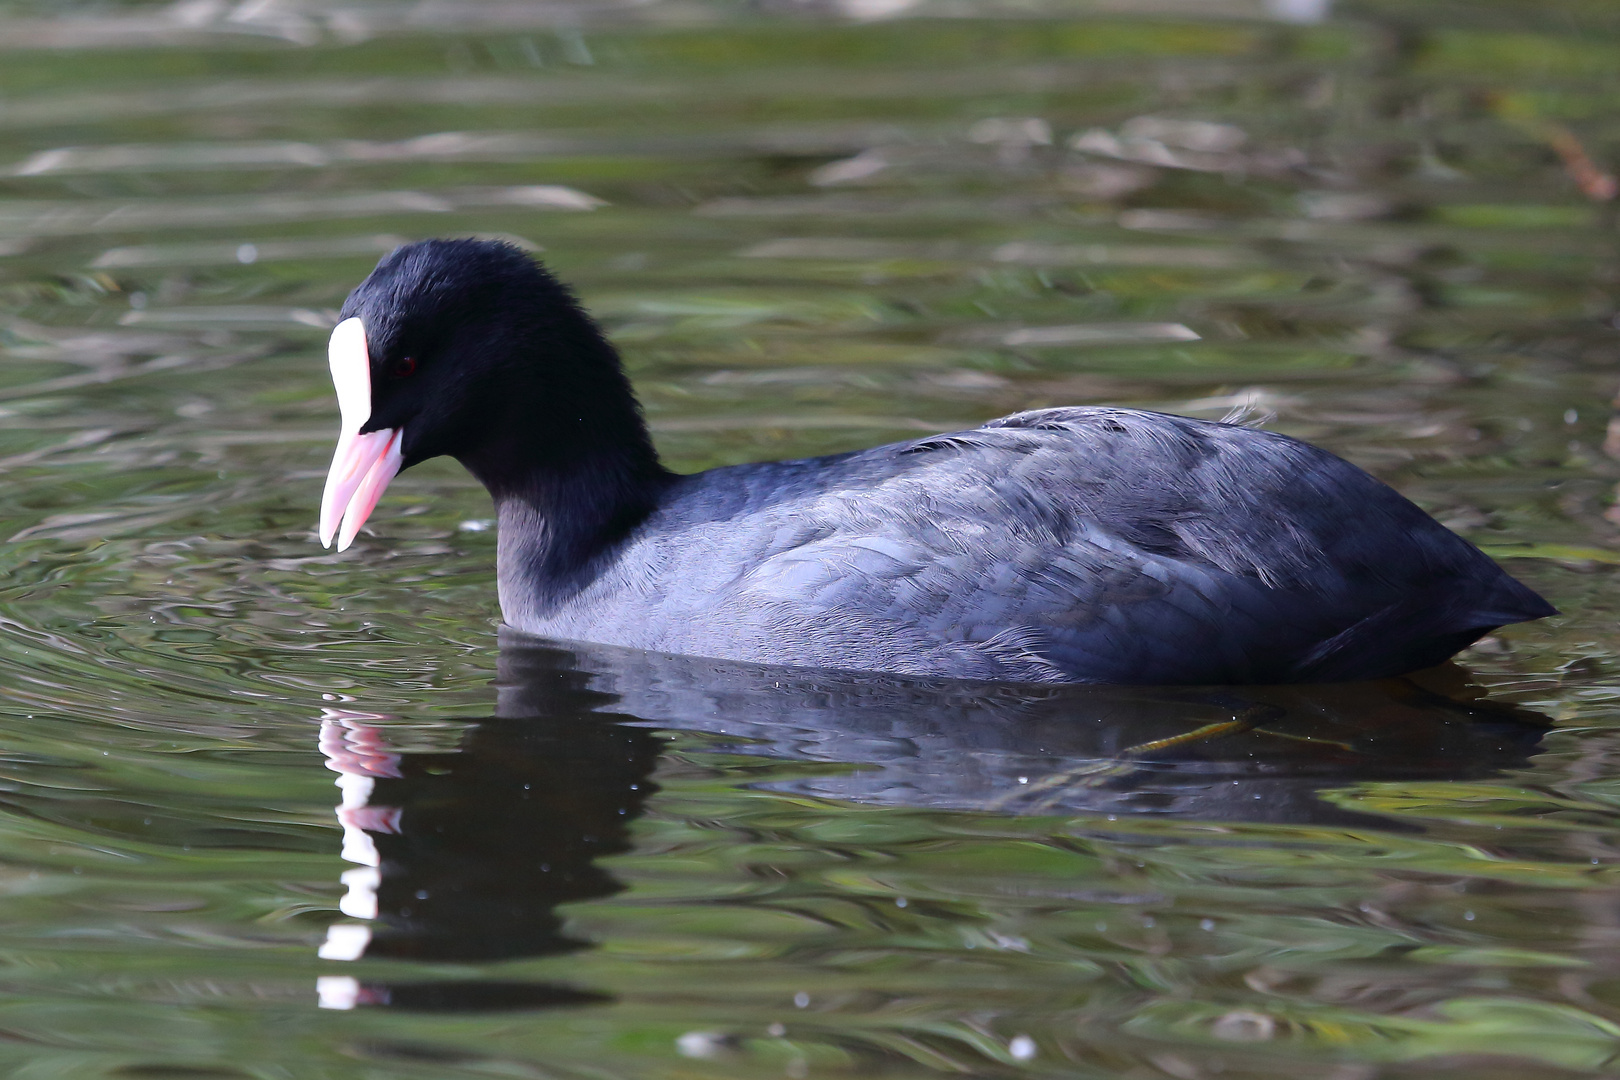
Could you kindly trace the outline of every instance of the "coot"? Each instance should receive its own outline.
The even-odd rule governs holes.
[[[661,466],[616,352],[566,288],[516,247],[482,240],[431,240],[397,248],[347,297],[329,351],[343,422],[321,509],[320,538],[345,550],[398,470],[439,455],[453,455],[489,489],[498,511],[498,587],[505,622],[531,634],[699,656],[936,677],[1041,682],[1236,684],[1355,680],[1391,676],[1439,663],[1497,626],[1556,613],[1544,600],[1382,482],[1330,453],[1280,434],[1152,412],[1095,406],[1022,411],[971,429],[822,458],[735,466],[679,476]]]

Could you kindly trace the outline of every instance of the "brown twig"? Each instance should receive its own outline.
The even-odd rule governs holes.
[[[1578,136],[1565,125],[1540,116],[1532,101],[1510,94],[1490,94],[1490,110],[1506,123],[1516,126],[1547,143],[1559,157],[1567,173],[1586,197],[1594,202],[1605,203],[1613,201],[1620,192],[1620,182],[1613,173],[1606,171],[1595,162]]]
[[[1563,125],[1549,123],[1543,126],[1543,136],[1558,155],[1568,173],[1582,192],[1594,202],[1610,202],[1620,193],[1620,183],[1613,174],[1605,171],[1594,162],[1577,136]]]

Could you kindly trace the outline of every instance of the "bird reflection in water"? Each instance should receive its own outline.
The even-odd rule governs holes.
[[[343,873],[342,912],[354,920],[331,925],[319,956],[334,960],[389,958],[431,962],[494,961],[566,953],[588,945],[566,934],[555,908],[560,904],[610,895],[622,888],[596,861],[629,849],[628,823],[642,812],[660,745],[655,733],[598,711],[612,699],[583,688],[584,674],[557,673],[545,701],[530,715],[482,719],[469,726],[457,750],[446,753],[399,753],[390,749],[378,716],[331,709],[321,725],[320,747],[343,795],[336,813],[344,829],[343,858],[357,865]],[[606,1001],[606,996],[559,983],[452,981],[370,983],[345,976],[323,976],[318,983],[321,1005],[332,1009],[372,1003],[431,1010],[515,1009]]]
[[[321,727],[321,748],[343,794],[337,814],[344,828],[344,921],[330,927],[321,958],[483,962],[555,955],[588,946],[565,932],[557,905],[611,895],[623,887],[596,860],[631,849],[630,823],[646,809],[664,730],[700,731],[726,752],[840,765],[765,786],[842,802],[1010,814],[1169,815],[1207,820],[1335,824],[1396,830],[1413,826],[1335,805],[1318,792],[1364,781],[1478,779],[1525,765],[1549,723],[1540,715],[1471,695],[1460,668],[1365,684],[1241,688],[1013,686],[757,666],[578,644],[563,646],[503,632],[495,716],[470,724],[455,752],[397,753],[375,715],[332,710]],[[381,983],[328,974],[318,981],[322,1006],[382,1005],[433,1010],[526,1009],[609,1000],[593,990],[553,983],[449,980]]]

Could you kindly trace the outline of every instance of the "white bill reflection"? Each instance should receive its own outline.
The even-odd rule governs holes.
[[[318,1006],[325,1009],[346,1010],[353,1009],[358,1002],[361,992],[361,987],[357,980],[349,976],[319,976],[317,982]]]
[[[371,930],[368,926],[354,923],[342,923],[329,926],[326,941],[319,947],[318,956],[322,959],[352,961],[361,957],[370,943],[372,935]]]
[[[372,833],[399,833],[402,810],[397,807],[375,806],[370,803],[377,777],[400,777],[399,756],[387,747],[380,732],[366,721],[381,719],[379,715],[348,710],[324,709],[318,744],[329,768],[338,773],[335,783],[341,794],[335,813],[344,831],[341,858],[358,865],[342,873],[339,880],[347,889],[339,904],[340,911],[351,919],[374,920],[378,913],[377,891],[381,882],[380,857]],[[372,928],[361,921],[332,924],[316,954],[323,960],[354,961],[363,957],[373,938]],[[316,985],[319,1008],[350,1010],[362,999],[362,986],[350,976],[319,976]]]
[[[380,872],[375,866],[364,866],[349,870],[340,875],[340,880],[349,890],[339,902],[340,911],[354,918],[371,920],[376,918],[378,909],[377,889],[381,882]]]

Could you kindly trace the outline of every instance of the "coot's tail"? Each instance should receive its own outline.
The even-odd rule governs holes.
[[[1484,582],[1472,581],[1463,586],[1453,578],[1412,592],[1318,645],[1297,664],[1295,677],[1298,681],[1319,682],[1346,681],[1394,676],[1437,665],[1500,626],[1559,614],[1556,608],[1531,589],[1492,565],[1495,574]]]

